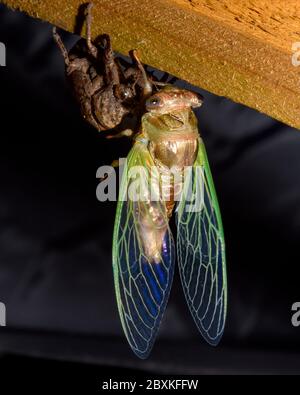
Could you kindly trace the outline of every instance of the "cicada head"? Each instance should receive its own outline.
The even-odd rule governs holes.
[[[151,96],[146,102],[146,110],[151,113],[162,114],[169,113],[174,111],[186,109],[191,108],[196,108],[201,106],[203,102],[203,97],[199,94],[194,92],[169,85],[167,85],[162,89],[158,92]]]

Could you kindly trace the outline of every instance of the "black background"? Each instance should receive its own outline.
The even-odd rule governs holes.
[[[298,131],[255,111],[199,89],[205,99],[203,107],[197,112],[200,130],[206,145],[221,208],[226,239],[229,298],[228,318],[224,338],[215,350],[203,342],[186,307],[177,272],[160,334],[150,358],[145,361],[138,360],[131,352],[122,333],[116,307],[112,277],[111,248],[115,208],[115,202],[99,203],[95,197],[97,168],[127,154],[131,144],[125,140],[107,141],[96,131],[83,122],[65,82],[63,59],[52,38],[51,26],[0,6],[0,39],[7,47],[7,67],[0,67],[0,300],[7,305],[7,328],[0,328],[0,352],[5,366],[42,366],[44,358],[80,363],[84,370],[92,364],[114,374],[126,368],[161,374],[241,373],[298,373],[300,369],[300,329],[291,325],[291,305],[300,300],[299,268],[300,262],[299,236],[300,232],[300,135]],[[78,38],[62,32],[65,44],[69,49]],[[179,81],[180,86],[189,86]]]

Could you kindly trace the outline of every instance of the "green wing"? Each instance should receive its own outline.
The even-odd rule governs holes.
[[[173,239],[169,227],[165,204],[161,200],[151,202],[141,200],[126,199],[129,191],[136,179],[131,171],[136,166],[143,170],[142,175],[143,183],[149,191],[150,184],[150,168],[155,166],[145,143],[136,142],[129,154],[122,178],[114,230],[113,245],[113,269],[116,294],[119,313],[125,335],[134,353],[141,358],[146,358],[152,349],[168,298],[173,277],[175,252]],[[146,250],[147,246],[143,241],[145,229],[142,224],[147,220],[147,233],[154,237],[161,238],[160,248],[154,260]],[[156,212],[156,218],[159,218],[159,223],[152,220],[149,209]]]
[[[182,283],[186,299],[192,315],[199,330],[208,343],[216,346],[221,339],[224,329],[227,306],[227,289],[225,259],[225,248],[222,224],[219,208],[204,144],[200,138],[197,156],[189,180],[185,185],[185,192],[177,208],[177,247],[178,261]],[[189,202],[192,194],[194,200]]]

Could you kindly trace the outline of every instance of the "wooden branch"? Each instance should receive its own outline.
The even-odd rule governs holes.
[[[300,128],[300,68],[292,65],[292,44],[300,41],[300,13],[299,0],[121,0],[94,0],[93,17],[93,37],[105,32],[111,35],[114,47],[119,52],[126,53],[133,48],[138,48],[142,61],[214,93],[244,104],[265,113],[294,127]],[[85,2],[78,0],[6,0],[2,2],[14,8],[25,11],[30,15],[48,21],[73,33],[79,6]]]

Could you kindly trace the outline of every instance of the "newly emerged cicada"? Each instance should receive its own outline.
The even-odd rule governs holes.
[[[203,141],[199,135],[196,117],[192,109],[202,105],[202,98],[195,93],[168,85],[147,99],[142,119],[140,131],[128,156],[122,178],[114,230],[113,245],[113,269],[118,308],[124,332],[134,353],[141,358],[146,358],[152,349],[168,299],[172,283],[175,263],[175,244],[170,228],[169,221],[174,210],[176,211],[177,237],[176,241],[177,259],[182,283],[187,303],[197,326],[204,339],[212,345],[217,345],[223,333],[226,315],[227,295],[224,236],[218,203]]]

